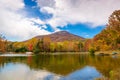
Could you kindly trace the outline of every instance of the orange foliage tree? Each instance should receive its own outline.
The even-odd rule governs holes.
[[[7,41],[4,36],[0,35],[0,52],[5,52],[6,51]]]
[[[50,51],[50,46],[51,40],[49,36],[45,36],[44,38],[43,36],[43,42],[44,50],[46,51]]]
[[[94,37],[94,43],[96,46],[98,50],[115,50],[120,49],[120,45],[119,47],[120,43],[120,10],[117,10],[113,12],[109,18],[109,21],[106,28],[103,30],[102,31],[102,32]]]

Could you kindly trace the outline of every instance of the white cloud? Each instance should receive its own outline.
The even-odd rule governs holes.
[[[90,36],[86,34],[85,37],[89,37]]]
[[[15,10],[22,9],[24,6],[23,0],[13,0],[15,1],[9,0],[1,0],[0,3],[0,7],[3,8],[10,9],[11,10]]]
[[[46,30],[44,30],[48,27],[44,24],[49,24],[57,31],[61,30],[60,29],[56,27],[63,27],[67,25],[68,24],[87,23],[89,24],[87,25],[93,25],[89,27],[96,27],[99,25],[105,25],[107,22],[109,15],[115,10],[116,10],[120,9],[120,4],[119,0],[37,0],[37,3],[40,8],[40,11],[44,13],[52,14],[53,16],[52,18],[45,21],[43,21],[38,18],[31,18],[25,17],[26,15],[24,11],[23,12],[25,6],[24,1],[25,0],[1,0],[0,3],[0,34],[2,33],[6,35],[8,37],[14,39],[19,40],[19,41],[28,39],[33,37],[39,35],[49,34],[50,32]]]
[[[41,7],[45,7],[46,6],[50,7],[54,7],[56,2],[57,1],[51,0],[37,0],[38,5]]]
[[[15,39],[20,41],[28,39],[38,35],[50,34],[48,33],[51,33],[43,29],[44,26],[44,28],[46,27],[44,22],[37,18],[38,19],[34,18],[28,18],[24,16],[26,15],[22,13],[22,9],[24,8],[24,4],[23,0],[1,0],[0,3],[0,19],[1,17],[0,22],[0,33],[6,34],[4,35],[7,37],[12,38],[11,40]],[[41,24],[39,25],[34,25],[36,24]],[[18,12],[19,10],[19,14]]]
[[[90,27],[96,27],[100,25],[105,25],[107,22],[108,18],[113,11],[116,10],[120,9],[120,0],[45,0],[47,1],[43,0],[37,0],[38,4],[38,7],[39,5],[42,12],[52,13],[53,15],[53,19],[52,17],[49,21],[48,19],[48,24],[49,24],[55,29],[57,29],[57,26],[61,26],[62,27],[70,23],[70,24],[83,23],[88,23],[93,25]]]

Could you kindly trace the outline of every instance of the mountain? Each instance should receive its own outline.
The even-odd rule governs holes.
[[[9,51],[13,51],[12,47],[13,49],[14,47],[15,52],[22,52],[31,51],[35,53],[44,52],[51,52],[49,51],[54,52],[58,52],[63,51],[61,52],[65,51],[63,52],[68,51],[68,52],[71,51],[83,51],[84,49],[83,43],[85,40],[85,39],[81,37],[70,33],[66,31],[58,31],[60,32],[56,32],[48,35],[43,35],[37,36],[31,39],[21,42],[14,42],[10,44],[9,45]]]
[[[72,34],[66,31],[58,31],[60,32],[56,32],[48,35],[41,35],[34,38],[41,39],[46,36],[49,37],[50,37],[51,41],[56,42],[69,41],[75,41],[80,40],[84,40],[85,38]]]

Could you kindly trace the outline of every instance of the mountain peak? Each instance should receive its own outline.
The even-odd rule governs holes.
[[[50,37],[51,41],[56,42],[69,41],[83,40],[85,39],[81,37],[70,33],[66,31],[59,31],[48,35],[44,35]],[[40,39],[44,37],[43,35],[41,36],[37,36],[36,38]]]
[[[57,31],[59,32],[55,32],[58,33],[70,33],[66,31]]]
[[[71,34],[69,32],[65,31],[60,31],[53,33],[54,34]]]

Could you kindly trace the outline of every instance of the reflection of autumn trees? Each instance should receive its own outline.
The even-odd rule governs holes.
[[[79,54],[73,54],[69,53],[71,54],[62,54],[56,55],[46,54],[42,54],[34,56],[24,57],[0,57],[0,68],[5,66],[7,62],[8,63],[20,63],[28,65],[30,68],[35,70],[44,69],[46,70],[57,74],[66,75],[70,74],[70,73],[80,69],[86,66],[90,66],[94,67],[103,75],[108,77],[110,76],[109,72],[113,70],[113,71],[119,69],[120,67],[119,60],[120,62],[120,57],[116,58],[112,58],[111,56],[94,56],[94,57],[89,55]]]

